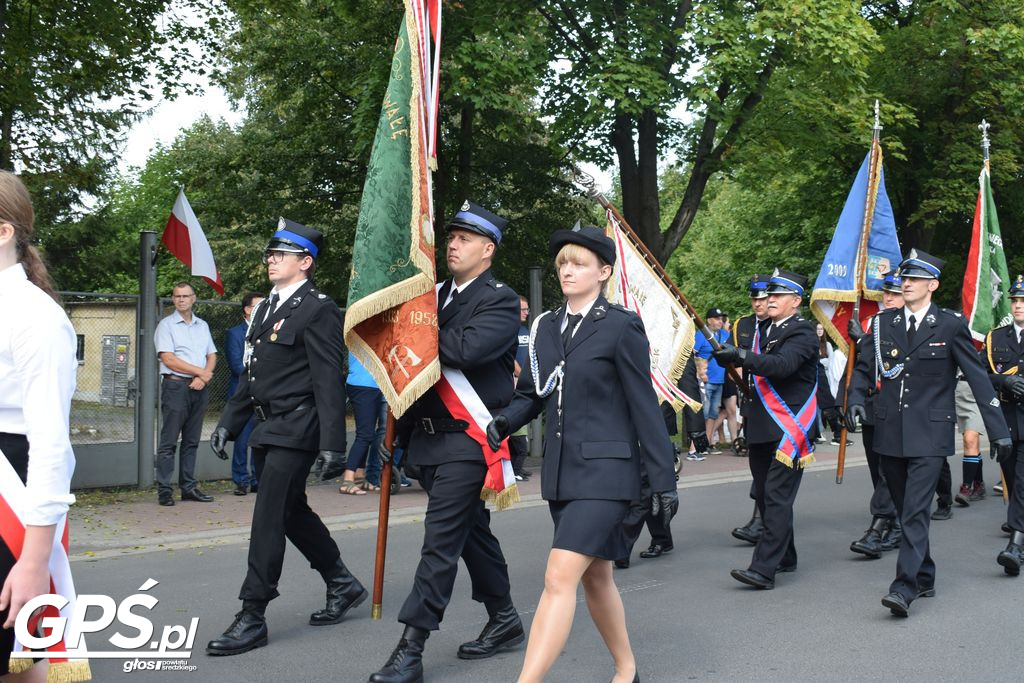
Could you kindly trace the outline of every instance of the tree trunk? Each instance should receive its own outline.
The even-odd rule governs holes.
[[[621,112],[616,114],[611,133],[611,142],[616,152],[619,170],[622,207],[622,213],[627,222],[635,228],[640,218],[640,191],[639,172],[636,153],[633,140],[634,128],[634,122],[631,116]]]
[[[660,223],[660,206],[658,190],[658,114],[649,108],[645,108],[640,118],[638,128],[638,199],[637,220],[631,224],[641,239],[663,265],[669,255],[663,253],[663,240]]]
[[[12,103],[0,101],[0,170],[13,170],[12,157],[12,124],[13,120]],[[0,54],[5,54],[5,48],[7,12],[7,0],[0,0]]]
[[[458,155],[457,181],[458,195],[455,200],[460,203],[469,198],[471,190],[474,137],[474,128],[475,108],[472,103],[468,102],[462,105],[460,116],[460,125]]]

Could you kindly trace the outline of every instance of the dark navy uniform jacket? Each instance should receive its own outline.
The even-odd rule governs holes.
[[[754,332],[758,323],[756,316],[752,313],[736,320],[733,326],[731,343],[735,346],[750,351],[753,345]],[[739,404],[740,415],[745,417],[748,415],[750,402],[745,395],[753,397],[755,393],[750,373],[744,373],[743,380],[748,389],[747,395],[740,393]],[[771,321],[762,321],[762,330],[765,325]]]
[[[945,457],[953,454],[955,449],[956,414],[955,409],[956,367],[962,371],[974,394],[990,440],[1008,438],[1009,434],[991,383],[973,344],[965,321],[960,315],[932,304],[923,314],[912,345],[908,343],[904,308],[881,311],[872,324],[878,327],[879,338],[881,388],[874,401],[874,450],[880,454],[895,457]],[[872,332],[862,339],[848,403],[864,405],[868,389],[876,384],[876,359],[874,337]],[[890,371],[899,363],[905,364],[902,373],[891,379],[881,376],[882,371]]]
[[[758,375],[767,378],[795,416],[814,392],[818,371],[819,350],[817,337],[813,327],[799,315],[793,315],[779,325],[772,325],[767,334],[762,333],[760,337],[760,355],[749,350],[742,364],[745,375]],[[746,436],[748,443],[778,442],[783,437],[783,432],[773,419],[757,394],[752,387],[750,404],[745,414]],[[819,434],[815,419],[807,437],[812,440]]]
[[[993,386],[999,394],[1004,418],[1014,441],[1024,440],[1024,404],[1014,397],[1005,385],[1005,380],[1010,376],[1024,376],[1024,348],[1019,344],[1014,326],[1010,324],[993,330],[987,337],[982,355],[988,365],[989,375]]]
[[[256,447],[273,445],[308,451],[326,450],[343,451],[346,444],[344,378],[341,357],[345,354],[341,313],[334,301],[316,289],[308,281],[264,320],[270,298],[254,310],[248,340],[254,347],[248,370],[242,374],[236,390],[226,406],[218,426],[224,426],[233,437],[238,435],[257,407],[267,416],[266,420],[257,419],[249,444]]]
[[[517,332],[520,325],[519,297],[512,288],[494,279],[489,270],[476,277],[446,308],[441,309],[451,290],[453,280],[446,280],[438,290],[439,357],[442,364],[462,371],[485,405],[493,413],[509,404],[514,391],[514,361],[518,343]],[[437,432],[429,435],[422,427],[421,418],[453,418],[432,387],[402,416],[407,428],[412,428],[408,450],[410,462],[416,465],[436,465],[448,462],[484,459],[482,447],[464,432]]]
[[[650,377],[649,344],[642,321],[635,313],[611,304],[602,296],[596,300],[563,353],[561,326],[565,315],[565,306],[546,314],[536,322],[534,345],[539,367],[538,377],[543,383],[561,361],[565,361],[560,415],[558,388],[543,400],[536,393],[529,364],[522,372],[512,403],[503,412],[514,432],[545,410],[545,435],[541,493],[545,500],[597,499],[633,501],[641,498],[641,461],[645,467],[654,493],[676,489],[672,447]]]

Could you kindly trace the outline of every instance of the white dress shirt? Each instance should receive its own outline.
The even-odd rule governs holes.
[[[452,287],[450,288],[448,296],[441,307],[443,310],[453,299],[456,292],[461,293],[478,278],[474,277],[461,285],[455,285],[454,280],[452,282]]]
[[[905,328],[908,332],[910,328],[910,316],[913,316],[915,320],[915,331],[920,330],[924,317],[927,315],[930,305],[924,307],[916,313],[911,311],[907,306],[904,306],[904,316]]]
[[[297,282],[287,286],[280,290],[275,286],[271,291],[270,296],[277,294],[278,298],[273,312],[276,312],[286,300],[290,298],[299,288],[307,282],[305,278]],[[268,306],[263,318],[263,322],[268,318],[271,312]]]
[[[573,336],[589,313],[594,304],[596,303],[597,297],[596,297],[581,308],[579,312],[572,311],[570,305],[566,302],[566,311],[562,319],[560,326],[560,331],[564,332],[565,329],[568,323],[568,316],[571,314],[580,314],[582,317],[572,332]]]
[[[69,413],[76,384],[77,362],[77,342],[74,330],[64,310],[48,295],[29,281],[22,265],[18,263],[0,271],[0,373],[0,432],[25,435],[29,443],[29,456],[26,486],[29,498],[34,504],[21,521],[28,525],[49,526],[59,522],[75,499],[69,490],[75,463],[69,437]]]
[[[1021,336],[1024,331],[1024,327],[1020,326],[1013,322],[1013,326],[1018,343],[1020,343],[1022,338]]]

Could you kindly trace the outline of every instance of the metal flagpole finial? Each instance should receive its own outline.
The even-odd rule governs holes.
[[[990,145],[990,140],[987,132],[990,127],[990,125],[984,118],[978,126],[982,133],[982,139],[981,143],[983,152],[984,159],[987,163],[989,159]]]
[[[571,178],[573,182],[581,187],[589,198],[594,198],[600,193],[596,188],[596,181],[593,176],[585,172],[577,166],[573,165],[570,172]]]
[[[873,130],[877,133],[882,130],[882,126],[880,122],[880,107],[879,100],[876,99],[874,103],[874,123]]]

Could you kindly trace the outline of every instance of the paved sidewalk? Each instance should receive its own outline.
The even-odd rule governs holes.
[[[71,510],[71,561],[181,549],[247,543],[255,495],[234,496],[229,481],[202,486],[216,498],[213,503],[177,502],[174,507],[158,507],[155,491],[84,492]],[[307,490],[309,503],[331,530],[377,528],[379,493],[356,496],[338,494],[337,479],[321,484],[310,484]],[[710,456],[703,462],[684,461],[679,485],[681,489],[748,480],[750,476],[746,459],[726,450],[723,454]],[[412,486],[391,497],[390,525],[421,521],[428,496],[414,481]],[[512,510],[544,504],[540,496],[540,459],[529,458],[526,468],[534,474],[528,482],[519,482],[521,502]],[[817,462],[808,467],[810,471],[834,470],[839,448],[826,443],[816,447]],[[854,437],[856,444],[847,448],[847,467],[866,464],[858,435]],[[737,521],[749,512],[745,505],[737,514]]]

